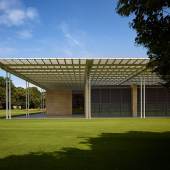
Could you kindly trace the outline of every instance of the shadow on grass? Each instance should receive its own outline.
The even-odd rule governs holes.
[[[16,156],[17,155],[10,156],[0,160],[0,169],[5,170],[15,170],[43,170],[41,169],[49,170],[53,169],[80,170],[102,170],[128,170],[126,169],[133,170],[149,170],[154,169],[165,170],[170,169],[170,132],[159,133],[147,132],[133,132],[121,133],[102,133],[99,137],[86,139],[84,143],[90,145],[90,150],[83,150],[75,148],[65,148],[61,151],[52,152],[48,152],[32,153],[24,155]]]

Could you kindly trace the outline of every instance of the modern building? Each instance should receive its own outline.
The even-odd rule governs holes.
[[[165,88],[161,86],[161,81],[157,75],[150,70],[147,66],[149,59],[143,58],[115,58],[73,59],[50,58],[42,59],[0,59],[0,67],[6,71],[9,78],[10,73],[17,76],[46,90],[46,108],[48,116],[60,116],[58,115],[66,116],[82,114],[87,118],[96,117],[131,117],[170,116],[170,92]],[[7,109],[10,110],[10,85],[7,81]],[[29,98],[26,94],[27,102],[29,104]]]

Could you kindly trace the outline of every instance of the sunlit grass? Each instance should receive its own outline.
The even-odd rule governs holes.
[[[22,115],[26,114],[27,111],[24,109],[12,109],[11,112],[12,116]],[[42,111],[39,109],[30,109],[29,112],[30,114],[35,113],[39,113]],[[0,110],[0,118],[1,118],[5,117],[6,113],[6,110]]]
[[[169,159],[168,155],[170,150],[170,119],[161,118],[163,119],[154,118],[148,119],[136,119],[130,118],[118,119],[120,118],[110,119],[94,119],[90,120],[82,119],[48,119],[38,120],[34,119],[26,120],[0,120],[0,169],[16,169],[21,170],[30,168],[34,170],[46,168],[44,169],[103,169],[104,167],[107,169],[159,169],[159,163],[163,169],[169,169],[167,162]]]

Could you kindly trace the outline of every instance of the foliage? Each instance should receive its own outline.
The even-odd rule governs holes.
[[[15,98],[15,102],[12,104],[15,104],[17,106],[21,106],[21,108],[25,108],[25,102],[26,98],[25,89],[21,87],[16,87],[14,93]]]
[[[152,67],[155,72],[163,79],[165,83],[163,84],[169,87],[170,85],[170,31],[170,0],[119,0],[116,9],[118,14],[122,16],[128,16],[132,15],[133,19],[131,23],[131,27],[136,30],[137,34],[137,36],[135,40],[136,43],[142,45],[148,49],[148,55],[151,60],[149,67]]]
[[[0,77],[0,109],[3,108],[7,107],[6,106],[6,79],[2,77]],[[11,82],[11,93],[13,94],[15,90],[15,87],[12,81]],[[15,101],[15,96],[13,96],[15,95],[11,96],[11,102],[14,103]]]
[[[25,108],[26,92],[26,90],[24,88],[20,87],[15,87],[12,81],[11,82],[11,102],[12,106],[21,106],[21,108]],[[40,106],[40,100],[41,94],[37,87],[31,87],[29,88],[30,96],[30,108],[39,108]],[[6,79],[2,77],[0,77],[0,109],[5,109],[6,101]]]
[[[0,77],[0,108],[4,108],[5,106],[5,79],[2,77]]]
[[[41,94],[39,90],[35,87],[31,87],[29,91],[30,91],[30,108],[38,108],[40,105],[40,98]]]

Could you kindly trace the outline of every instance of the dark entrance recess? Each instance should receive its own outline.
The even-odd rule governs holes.
[[[92,116],[95,117],[128,117],[132,116],[131,113],[131,90],[129,86],[125,87],[119,88],[118,87],[112,88],[100,88],[92,89],[92,99],[91,97],[92,105]]]
[[[84,113],[84,94],[81,92],[73,92],[72,95],[72,114],[77,115],[85,114]]]

